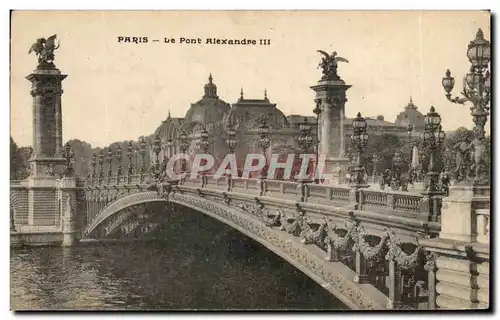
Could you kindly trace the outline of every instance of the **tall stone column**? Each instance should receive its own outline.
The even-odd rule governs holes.
[[[54,58],[52,54],[44,48],[35,50],[39,55],[39,63],[36,69],[25,78],[31,82],[31,89],[33,116],[33,154],[30,160],[30,175],[27,181],[29,202],[28,213],[28,225],[35,226],[59,226],[60,207],[61,205],[57,194],[58,180],[65,168],[65,160],[62,155],[62,114],[61,109],[62,81],[68,76],[61,73],[50,60]]]
[[[344,174],[347,170],[348,160],[345,156],[344,126],[345,120],[345,114],[346,92],[351,86],[346,84],[341,78],[333,80],[325,79],[320,80],[317,85],[310,87],[316,92],[315,101],[320,104],[321,108],[318,131],[320,136],[319,155],[325,157],[325,173],[333,176],[328,183],[338,184],[343,182]]]
[[[326,137],[320,141],[320,146],[319,153],[321,154],[332,155],[332,147],[331,149],[332,144],[330,139],[332,131],[331,130],[332,121],[329,120],[332,118],[333,111],[331,106],[327,99],[322,99],[322,121],[320,124],[321,137]]]
[[[52,176],[60,172],[59,170],[63,168],[64,160],[61,155],[62,147],[62,114],[61,109],[62,81],[68,76],[63,74],[53,65],[44,65],[39,67],[26,77],[32,83],[31,94],[33,98],[33,147],[34,153],[31,162],[31,176],[36,177]]]

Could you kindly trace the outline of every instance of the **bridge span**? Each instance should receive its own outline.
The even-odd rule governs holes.
[[[53,191],[57,197],[55,213],[51,223],[26,236],[29,225],[25,212],[29,206],[27,194],[29,187],[24,183],[14,185],[11,192],[14,226],[17,231],[14,241],[28,243],[33,240],[33,233],[72,246],[80,238],[96,239],[117,238],[128,236],[138,230],[148,233],[158,227],[158,217],[153,218],[154,213],[143,213],[128,208],[155,202],[185,206],[218,220],[260,243],[307,275],[352,309],[399,309],[484,308],[488,306],[489,246],[482,244],[469,244],[440,239],[441,225],[441,198],[436,199],[437,205],[429,206],[429,198],[416,193],[322,185],[300,181],[295,182],[258,179],[234,179],[227,177],[200,176],[196,179],[183,180],[176,183],[160,182],[145,175],[116,176],[101,179],[88,179],[84,181],[68,177],[58,180],[58,186]],[[466,284],[467,279],[474,279],[477,285]]]

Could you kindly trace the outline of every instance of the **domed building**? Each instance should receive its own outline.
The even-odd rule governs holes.
[[[269,101],[266,90],[263,99],[245,99],[242,88],[237,102],[231,105],[218,97],[217,92],[217,87],[214,82],[211,74],[204,88],[204,94],[202,98],[191,105],[184,118],[173,118],[169,115],[156,130],[154,134],[159,136],[163,143],[159,158],[170,157],[179,151],[179,136],[183,132],[187,135],[190,146],[188,153],[192,154],[200,151],[198,143],[201,137],[202,130],[206,129],[209,134],[209,147],[208,152],[213,155],[217,161],[221,161],[228,151],[226,142],[228,126],[232,124],[235,128],[237,145],[235,151],[238,165],[243,165],[247,153],[263,153],[259,143],[258,129],[264,119],[270,131],[271,146],[268,151],[270,153],[283,153],[298,152],[296,139],[300,132],[297,125],[290,127],[287,118],[278,108],[276,104]],[[151,150],[151,159],[155,158],[153,151]]]
[[[161,160],[180,152],[179,145],[179,138],[182,132],[186,134],[189,147],[188,153],[192,155],[201,151],[199,144],[202,130],[206,129],[209,135],[209,143],[208,152],[215,157],[216,163],[222,160],[228,152],[227,141],[227,133],[229,125],[233,125],[236,132],[236,145],[235,150],[238,167],[242,167],[248,153],[262,153],[262,149],[259,143],[259,127],[264,119],[270,130],[269,136],[271,143],[268,149],[268,156],[278,153],[280,162],[285,162],[288,154],[302,152],[297,139],[300,135],[300,126],[306,118],[311,127],[311,136],[316,137],[318,128],[316,116],[291,115],[287,116],[269,98],[265,89],[263,99],[246,99],[242,88],[239,99],[232,105],[219,98],[213,76],[209,75],[208,82],[204,86],[204,94],[197,102],[192,103],[184,118],[172,118],[169,111],[168,116],[155,131],[154,135],[158,135],[162,141],[162,148],[159,155]],[[409,124],[415,126],[412,135],[417,136],[424,129],[424,118],[410,97],[410,102],[398,116],[394,123],[385,120],[382,115],[374,117],[365,117],[370,135],[394,134],[401,137],[407,137]],[[349,137],[352,132],[352,118],[345,118],[344,123],[345,143],[349,144]],[[150,159],[156,159],[151,148]],[[310,152],[314,152],[316,146],[312,146]]]
[[[395,126],[407,127],[412,124],[414,132],[424,132],[424,115],[417,110],[418,108],[413,102],[412,97],[410,97],[409,103],[404,107],[404,111],[400,113],[397,117],[395,121]]]

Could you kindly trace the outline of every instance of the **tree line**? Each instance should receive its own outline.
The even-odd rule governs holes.
[[[372,175],[375,168],[378,173],[393,167],[394,154],[397,152],[401,155],[402,161],[401,172],[407,172],[411,163],[412,146],[407,138],[402,138],[394,134],[371,135],[368,144],[363,154],[364,163],[368,175]],[[97,155],[104,150],[104,161],[103,165],[104,177],[109,170],[109,164],[106,158],[107,151],[111,148],[113,156],[111,164],[114,174],[119,163],[115,156],[117,147],[120,146],[122,150],[122,172],[126,174],[129,161],[127,154],[128,142],[132,142],[133,150],[131,161],[135,171],[143,165],[141,156],[138,151],[138,141],[124,141],[115,142],[104,148],[93,148],[90,143],[75,138],[69,141],[74,155],[74,168],[77,175],[82,178],[88,177],[92,172],[91,164],[93,152]],[[448,132],[445,140],[440,149],[435,152],[435,167],[440,171],[444,168],[451,170],[455,169],[454,147],[466,136],[472,136],[472,131],[462,127],[452,132]],[[19,147],[11,136],[10,144],[11,148],[10,175],[10,180],[21,180],[29,177],[29,160],[33,151],[31,146]],[[425,174],[429,161],[428,152],[420,148],[420,163]],[[490,136],[486,137],[488,166],[490,169],[491,161],[491,147]],[[144,159],[148,171],[151,163],[149,147]],[[376,165],[373,160],[374,153],[378,156],[379,161]],[[355,155],[354,150],[347,148],[351,157]],[[148,136],[145,139],[149,146],[152,136]],[[414,143],[418,144],[418,139],[414,138]],[[95,171],[98,172],[98,164]]]

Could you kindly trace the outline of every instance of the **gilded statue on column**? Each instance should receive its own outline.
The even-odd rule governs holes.
[[[55,57],[54,51],[60,47],[58,42],[56,46],[56,41],[57,35],[52,35],[46,39],[42,38],[37,39],[35,43],[30,47],[28,54],[31,54],[33,51],[37,56],[39,65],[53,64]]]
[[[337,75],[338,62],[343,62],[348,63],[349,61],[342,57],[338,57],[335,50],[331,55],[321,50],[316,50],[324,56],[317,68],[321,67],[323,75],[322,80],[337,80],[341,78]]]

